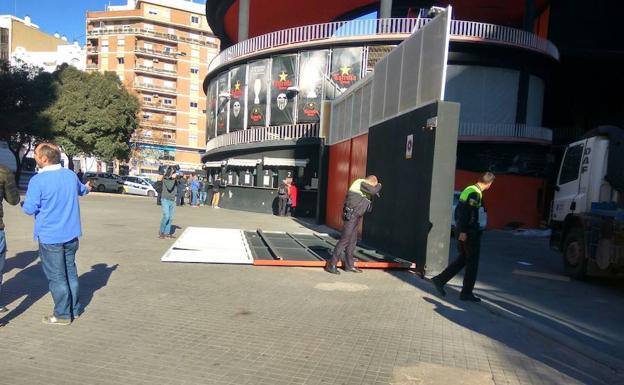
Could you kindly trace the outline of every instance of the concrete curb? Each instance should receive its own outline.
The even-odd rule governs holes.
[[[491,313],[498,315],[518,323],[539,333],[546,337],[551,339],[584,356],[608,367],[617,373],[624,373],[624,360],[609,355],[580,342],[569,336],[541,323],[519,315],[493,302],[496,300],[486,294],[480,293],[477,294],[482,298],[481,304]],[[460,293],[453,288],[446,287],[455,292]]]

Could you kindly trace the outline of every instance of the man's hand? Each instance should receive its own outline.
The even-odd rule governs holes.
[[[467,234],[463,232],[459,234],[458,240],[463,242],[467,240]]]
[[[87,191],[91,192],[93,188],[92,183],[92,182],[93,181],[89,180],[85,183],[85,187],[89,190]]]

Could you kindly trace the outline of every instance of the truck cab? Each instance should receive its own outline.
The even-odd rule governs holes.
[[[624,211],[622,207],[621,175],[621,166],[609,165],[609,160],[622,159],[624,148],[614,141],[622,140],[618,135],[624,136],[621,130],[614,127],[609,132],[616,135],[608,135],[606,130],[596,131],[596,135],[590,136],[569,145],[566,149],[555,187],[555,194],[551,211],[550,224],[552,231],[551,246],[562,252],[564,266],[567,274],[576,278],[583,278],[587,273],[598,274],[619,271],[624,265],[623,243]]]

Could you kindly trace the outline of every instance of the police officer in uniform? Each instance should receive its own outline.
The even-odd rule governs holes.
[[[336,245],[331,259],[327,264],[325,268],[326,271],[333,274],[340,274],[336,267],[339,259],[344,253],[344,258],[343,269],[348,272],[361,273],[362,271],[354,266],[354,260],[353,255],[357,242],[357,229],[363,215],[371,210],[371,201],[373,196],[378,196],[382,186],[378,181],[377,177],[373,175],[369,175],[364,179],[358,179],[353,182],[346,195],[343,212],[344,225],[340,240]]]
[[[462,290],[460,294],[460,299],[465,301],[480,302],[480,298],[474,296],[473,291],[477,275],[480,250],[480,242],[481,234],[479,220],[479,210],[483,204],[482,193],[490,188],[495,178],[494,174],[487,172],[481,176],[476,184],[466,187],[462,192],[455,210],[455,231],[458,236],[458,258],[441,273],[431,279],[432,282],[436,289],[442,296],[446,295],[444,285],[458,273],[461,269],[465,267],[464,277]]]

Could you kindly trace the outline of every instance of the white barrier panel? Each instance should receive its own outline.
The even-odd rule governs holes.
[[[230,264],[253,264],[253,258],[245,237],[243,230],[233,229],[187,227],[168,251],[161,258],[161,262],[178,262],[201,263]]]

